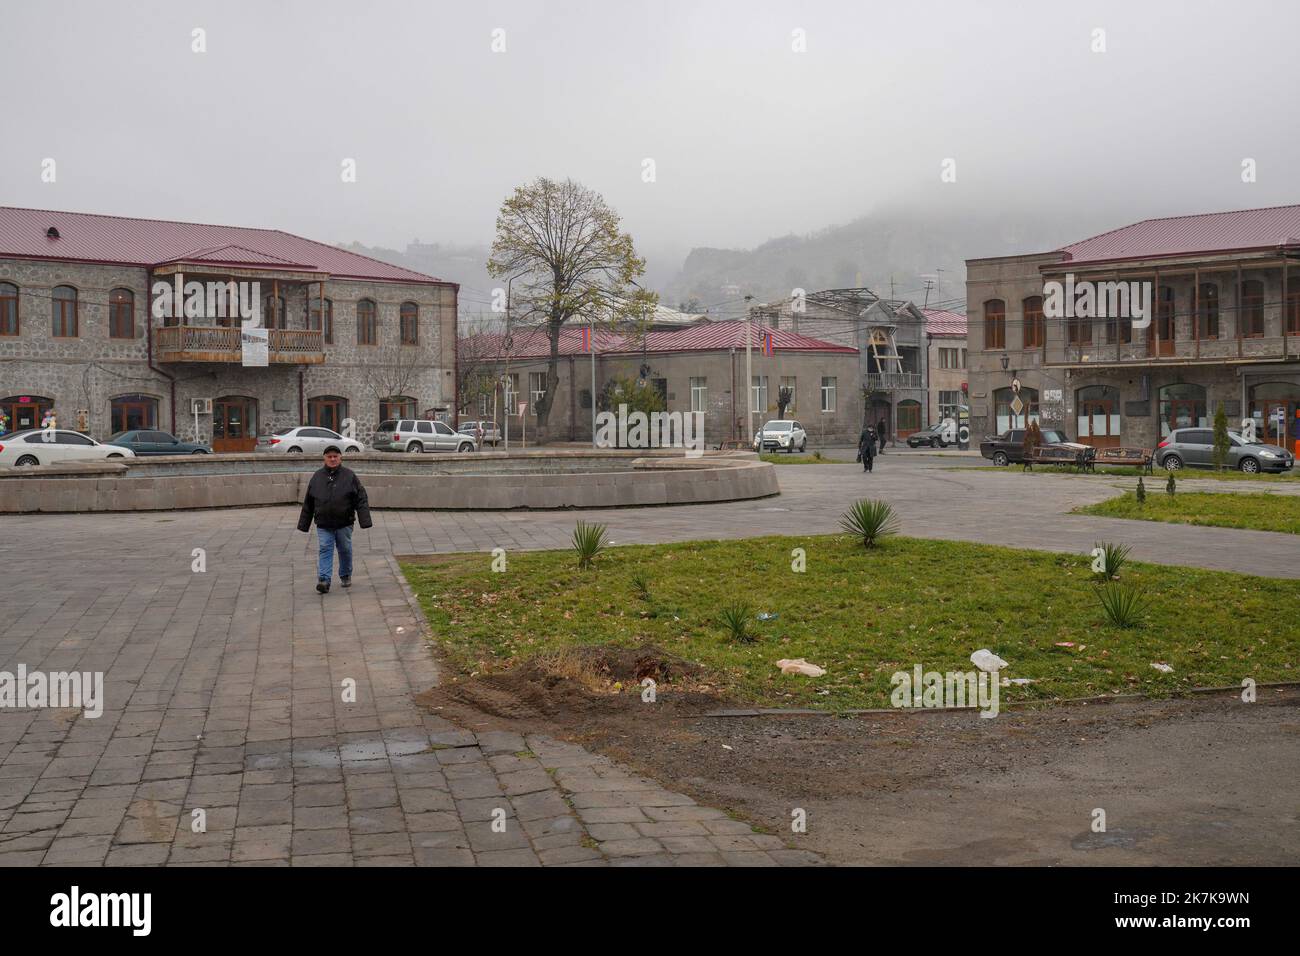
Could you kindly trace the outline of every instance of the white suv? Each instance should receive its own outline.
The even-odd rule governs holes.
[[[799,422],[791,420],[768,421],[755,435],[753,447],[755,451],[774,450],[784,450],[792,454],[796,448],[802,453],[806,449],[807,437],[805,431]]]

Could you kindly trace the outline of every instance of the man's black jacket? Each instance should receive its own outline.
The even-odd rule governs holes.
[[[312,475],[303,504],[297,530],[308,532],[314,516],[318,528],[333,530],[352,526],[355,518],[359,517],[360,527],[364,529],[372,527],[367,493],[358,477],[352,470],[341,465],[334,470],[324,466]]]

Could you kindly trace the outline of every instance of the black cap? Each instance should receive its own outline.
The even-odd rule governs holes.
[[[336,445],[328,445],[324,450],[323,454],[328,454],[333,453],[342,454],[341,449]]]

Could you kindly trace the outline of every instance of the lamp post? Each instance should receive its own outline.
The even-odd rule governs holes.
[[[508,278],[507,287],[506,312],[505,355],[505,370],[503,379],[504,413],[504,430],[505,448],[508,452],[510,446],[509,435],[509,421],[511,414],[510,363],[510,357],[513,347],[511,332],[511,290],[513,279],[526,274],[532,270],[526,269]]]

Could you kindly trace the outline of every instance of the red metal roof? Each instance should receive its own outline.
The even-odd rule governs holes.
[[[642,351],[660,353],[728,350],[745,347],[745,321],[729,321],[714,323],[704,323],[674,330],[653,331],[647,334],[644,349],[639,336],[619,334],[600,329],[595,330],[596,351],[601,354],[636,354]],[[752,346],[756,355],[762,353],[764,332],[772,332],[775,337],[776,351],[823,352],[857,354],[857,349],[820,340],[789,331],[767,329],[755,324],[753,331]],[[550,355],[549,341],[544,330],[515,331],[510,355],[511,359],[544,358]],[[504,357],[503,334],[487,333],[473,338],[468,348],[485,358]],[[582,326],[567,326],[560,329],[559,354],[563,356],[587,354],[582,342]]]
[[[146,267],[177,261],[192,261],[206,254],[207,261],[295,271],[320,271],[333,277],[395,282],[453,284],[329,245],[276,230],[154,220],[0,206],[0,257],[115,263]],[[49,227],[58,229],[59,239],[46,237]]]
[[[1068,262],[1077,263],[1270,249],[1282,245],[1300,246],[1300,205],[1274,207],[1146,220],[1105,233],[1062,248]]]
[[[928,334],[935,336],[962,337],[968,334],[967,316],[947,310],[933,309],[921,309],[926,317],[926,330]]]

